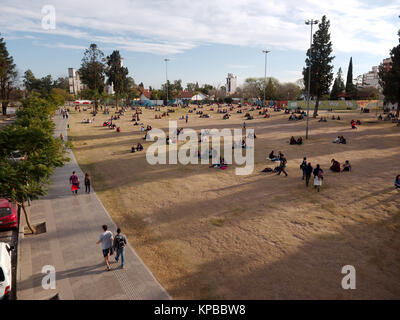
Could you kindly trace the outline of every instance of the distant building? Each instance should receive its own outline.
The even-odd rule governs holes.
[[[109,95],[113,95],[115,92],[113,87],[113,83],[110,84],[112,85],[106,85],[106,91]]]
[[[362,81],[363,87],[373,87],[379,89],[380,89],[378,71],[378,66],[373,66],[371,71],[362,75]]]
[[[233,94],[236,92],[237,86],[237,79],[236,75],[235,78],[232,73],[228,73],[228,77],[226,79],[226,92],[228,95]]]
[[[84,87],[85,86],[81,83],[79,73],[75,68],[68,68],[68,75],[69,87],[69,91],[71,94],[78,95],[80,92]]]

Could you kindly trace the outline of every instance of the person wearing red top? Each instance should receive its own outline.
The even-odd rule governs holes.
[[[80,182],[78,176],[77,176],[75,171],[73,171],[72,175],[71,175],[69,180],[71,185],[71,190],[73,194],[77,194],[78,190],[80,189],[79,184]]]

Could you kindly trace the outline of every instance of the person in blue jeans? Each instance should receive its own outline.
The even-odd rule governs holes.
[[[127,243],[125,235],[121,234],[121,229],[119,228],[117,228],[117,234],[114,238],[114,245],[113,245],[116,252],[116,256],[115,258],[116,262],[118,262],[120,255],[121,257],[121,268],[124,268],[125,260],[125,256],[124,249]]]

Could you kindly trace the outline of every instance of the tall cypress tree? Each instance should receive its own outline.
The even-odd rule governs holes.
[[[308,76],[310,65],[311,67],[310,94],[316,98],[316,102],[314,110],[313,117],[317,117],[320,98],[324,95],[329,93],[333,79],[333,75],[331,62],[332,62],[335,56],[331,56],[332,52],[332,44],[329,31],[330,24],[325,15],[323,15],[319,28],[313,36],[313,41],[312,48],[307,51],[306,67],[303,70],[304,83],[308,85]]]
[[[332,100],[338,100],[339,96],[339,94],[343,92],[345,89],[344,83],[342,77],[342,71],[340,67],[339,69],[331,91],[330,98]]]
[[[346,93],[346,100],[350,100],[356,97],[356,89],[353,83],[353,71],[352,56],[350,59],[347,75],[346,85],[345,89]]]

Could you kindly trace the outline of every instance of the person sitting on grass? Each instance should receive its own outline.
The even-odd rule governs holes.
[[[136,148],[137,147],[133,146],[131,148],[131,153],[132,153],[136,152]]]
[[[116,132],[120,133],[121,131],[120,127],[117,127]]]
[[[292,145],[296,144],[296,141],[293,135],[290,139],[290,145]]]
[[[136,149],[138,151],[142,151],[144,148],[141,143],[138,143]]]
[[[276,158],[278,157],[275,155],[273,149],[269,155],[269,158],[271,161]]]
[[[346,160],[344,164],[343,163],[343,167],[342,172],[347,171],[345,172],[350,172],[351,170],[351,163],[350,165],[349,160]]]
[[[397,175],[394,181],[394,185],[395,189],[400,189],[400,175]]]
[[[332,142],[335,143],[340,143],[340,136],[339,136]]]
[[[332,170],[334,172],[340,172],[340,163],[334,159],[331,160],[332,166],[331,164],[330,170]]]
[[[339,114],[337,117],[337,120],[341,120]]]
[[[351,125],[352,129],[357,129],[356,125],[356,121],[352,120],[351,121]]]
[[[299,137],[296,142],[299,146],[300,145],[303,143],[302,138],[303,137]]]

